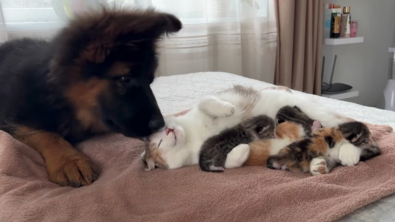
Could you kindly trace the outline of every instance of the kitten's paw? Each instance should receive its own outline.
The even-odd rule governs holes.
[[[250,153],[250,148],[248,144],[241,144],[232,149],[232,151],[228,153],[225,164],[225,168],[234,168],[242,166],[247,159]]]
[[[339,154],[339,159],[342,165],[347,166],[353,166],[357,164],[359,162],[361,153],[362,150],[359,148],[349,143],[345,143],[340,147]]]
[[[211,165],[209,168],[210,170],[210,172],[224,172],[225,168],[223,167],[219,167]]]
[[[318,175],[325,174],[329,173],[329,172],[326,161],[325,160],[323,157],[319,157],[312,159],[312,160],[310,164],[310,173],[313,175]]]
[[[286,164],[281,163],[281,161],[275,156],[270,157],[267,161],[266,166],[266,167],[270,169],[281,170],[286,170],[284,171],[288,170],[288,168]]]

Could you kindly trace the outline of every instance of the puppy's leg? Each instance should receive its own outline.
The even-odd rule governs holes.
[[[78,187],[91,184],[97,177],[97,176],[93,169],[92,164],[87,157],[72,147],[70,143],[63,139],[59,134],[50,132],[35,130],[24,126],[18,128],[14,133],[14,137],[20,141],[31,147],[41,154],[45,160],[46,166],[50,181],[61,185],[62,186],[67,186]]]
[[[227,154],[227,156],[225,164],[225,168],[234,168],[242,166],[249,156],[250,152],[250,148],[248,144],[241,144],[232,149],[232,151]]]
[[[198,106],[201,111],[210,116],[217,118],[227,117],[233,115],[235,111],[235,107],[230,103],[225,101],[223,101],[214,96],[206,96],[200,100]]]

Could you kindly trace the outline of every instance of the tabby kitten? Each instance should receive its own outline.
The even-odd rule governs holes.
[[[361,160],[367,160],[381,154],[379,147],[371,140],[370,132],[366,125],[360,122],[355,121],[341,124],[337,127],[327,128],[323,128],[316,131],[311,138],[307,138],[293,143],[286,147],[280,150],[278,154],[270,157],[267,161],[267,167],[273,169],[279,169],[297,172],[310,172],[314,175],[327,173],[338,164],[346,165],[349,166],[357,164]]]
[[[229,128],[216,135],[211,137],[204,142],[202,146],[199,158],[199,164],[200,168],[204,171],[211,172],[223,172],[224,170],[225,163],[228,153],[235,149],[239,146],[245,146],[249,143],[256,140],[274,138],[275,125],[274,120],[269,117],[265,115],[260,115],[255,117],[250,118],[231,128]]]

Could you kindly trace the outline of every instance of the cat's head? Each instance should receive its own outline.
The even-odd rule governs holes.
[[[185,145],[185,134],[183,128],[179,125],[176,124],[175,117],[171,116],[165,118],[165,128],[155,133],[148,137],[147,146],[141,157],[146,167],[146,171],[152,170],[156,168],[162,168],[166,169],[169,168],[168,162],[175,162],[169,159],[176,155],[174,155],[174,151],[175,152]]]
[[[242,127],[253,134],[258,139],[264,139],[275,138],[275,123],[273,119],[265,115],[260,115],[253,117],[246,120],[241,123]]]
[[[354,121],[350,122],[347,122],[339,125],[338,127],[340,131],[347,140],[354,145],[361,148],[369,147],[372,143],[371,135],[369,130],[367,126],[364,124],[360,122]]]

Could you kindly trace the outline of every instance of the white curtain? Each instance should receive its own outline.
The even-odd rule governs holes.
[[[74,15],[97,7],[101,4],[110,7],[127,7],[142,8],[153,7],[159,10],[175,14],[183,23],[183,29],[178,33],[163,40],[160,45],[160,64],[158,70],[158,75],[169,75],[208,71],[221,71],[233,73],[273,83],[277,41],[277,32],[276,28],[273,1],[269,0],[0,0],[1,4],[0,17],[0,40],[11,39],[27,36],[34,37],[49,38]]]

